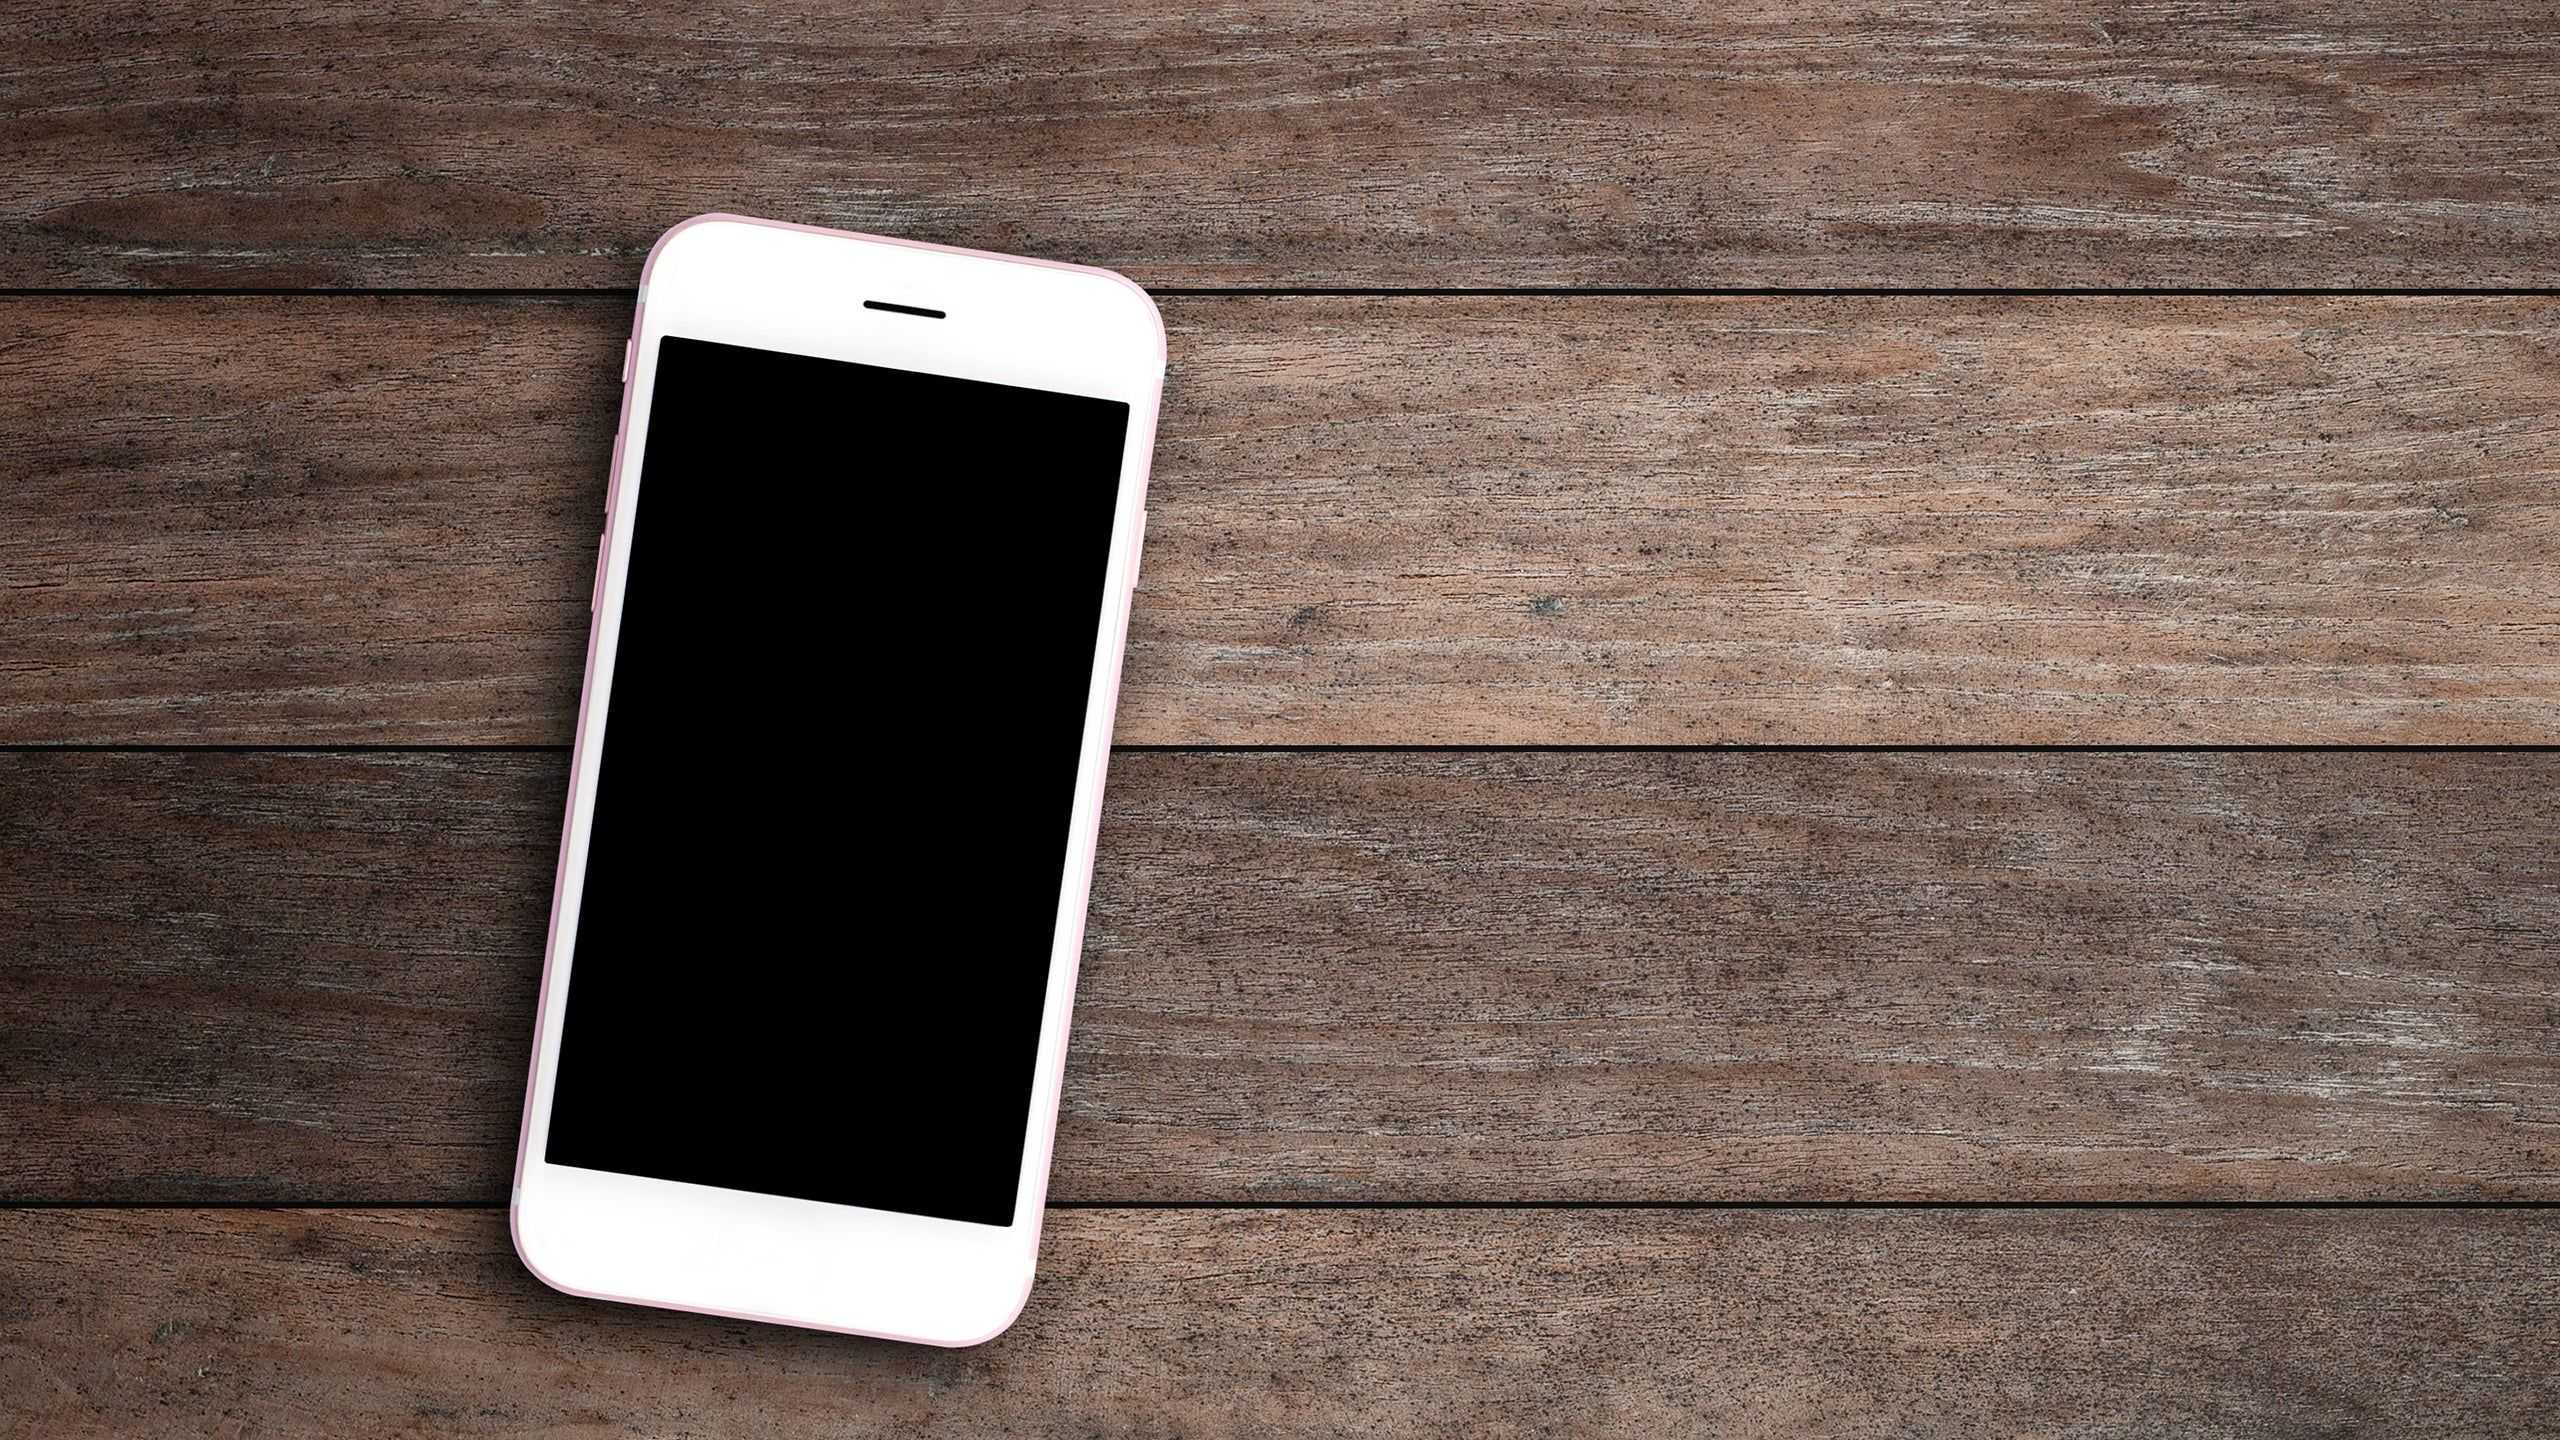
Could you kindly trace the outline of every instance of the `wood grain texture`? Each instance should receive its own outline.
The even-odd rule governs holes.
[[[1414,298],[1173,300],[1174,365],[1119,730],[1130,743],[2262,742],[2553,742],[2560,722],[2560,301],[2491,299]],[[564,742],[574,709],[626,306],[622,301],[91,298],[0,301],[0,573],[10,587],[0,614],[0,742]],[[911,598],[848,594],[893,622]]]
[[[2499,3],[2320,5],[1953,3],[1436,7],[1317,3],[1042,7],[798,0],[718,15],[674,0],[363,8],[221,0],[149,8],[33,0],[0,22],[0,284],[630,286],[653,235],[687,213],[721,208],[1114,265],[1155,286],[2548,286],[2560,280],[2560,26],[2545,9]]]
[[[2500,1436],[2536,1432],[2560,1400],[2560,1218],[2532,1212],[1576,1212],[1068,1211],[1048,1217],[1042,1277],[1018,1326],[977,1351],[937,1351],[576,1301],[544,1290],[516,1265],[498,1212],[17,1211],[0,1215],[0,1381],[29,1434],[64,1437],[162,1432],[179,1417],[260,1436],[665,1434],[1146,1436],[1334,1434],[1964,1436],[1999,1434]]]
[[[1058,1150],[1056,1196],[1071,1201],[2078,1200],[2560,1197],[2560,753],[1651,754],[1122,754],[1114,763]],[[564,779],[555,754],[17,754],[0,757],[0,914],[12,917],[0,988],[0,1199],[439,1201],[501,1199],[510,1170]]]

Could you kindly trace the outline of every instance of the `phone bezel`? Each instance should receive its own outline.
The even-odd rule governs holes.
[[[511,1209],[511,1230],[520,1260],[547,1285],[581,1296],[940,1345],[973,1345],[1000,1333],[1022,1309],[1032,1283],[1130,601],[1134,585],[1165,354],[1161,319],[1144,291],[1112,272],[713,213],[678,223],[657,240],[643,273],[616,443]],[[660,338],[667,334],[1124,401],[1130,411],[1014,1220],[997,1227],[554,1165],[542,1159],[604,730]],[[866,300],[945,311],[942,319],[863,307]]]

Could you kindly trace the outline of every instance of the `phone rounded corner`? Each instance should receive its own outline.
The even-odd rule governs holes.
[[[527,1217],[528,1199],[520,1185],[511,1192],[508,1210],[511,1247],[521,1267],[542,1285],[556,1292],[581,1298],[589,1298],[589,1293],[566,1283],[536,1257],[535,1249],[528,1235]]]
[[[1160,309],[1153,295],[1135,281],[1118,271],[1102,267],[1081,267],[1088,273],[1108,283],[1123,294],[1123,301],[1134,301],[1135,313],[1130,323],[1139,330],[1151,351],[1154,373],[1161,377],[1167,369],[1169,351],[1166,332]]]
[[[926,1342],[947,1349],[971,1349],[990,1343],[1010,1330],[1025,1312],[1037,1281],[1036,1258],[1033,1264],[1025,1268],[1020,1285],[1014,1291],[1009,1301],[998,1311],[992,1324],[959,1338],[933,1339]]]
[[[696,214],[675,222],[656,237],[646,255],[639,281],[639,290],[644,293],[650,289],[661,263],[675,247],[680,238],[708,227],[725,225],[754,226],[769,223],[731,212],[711,211]]]

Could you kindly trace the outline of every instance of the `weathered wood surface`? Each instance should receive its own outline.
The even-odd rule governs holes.
[[[2560,727],[2560,300],[2465,299],[1412,298],[1178,299],[1168,303],[1175,366],[1121,713],[1121,739],[1137,743],[2244,742],[2553,742]],[[562,742],[573,711],[627,305],[624,301],[96,298],[0,301],[0,656],[0,742]],[[849,595],[888,624],[913,598]]]
[[[2560,1200],[2560,751],[1123,753],[1116,758],[1040,1288],[1019,1330],[961,1355],[590,1305],[542,1292],[508,1254],[499,1202],[511,1160],[566,761],[557,751],[18,752],[0,772],[0,1437],[149,1434],[2521,1434],[2560,1408],[2560,1215],[2551,1209],[2159,1209],[2102,1202]],[[1365,3],[1032,8],[793,0],[732,15],[679,6],[33,3],[0,13],[0,287],[579,288],[589,296],[0,297],[0,745],[558,745],[574,701],[629,285],[665,224],[716,207],[1114,265],[1159,288],[2554,288],[2560,275],[2560,17],[2505,6],[1861,5],[1393,10]],[[1155,745],[2560,742],[2560,298],[1728,296],[1169,297],[1174,367],[1120,738]],[[1224,1209],[1225,1204],[2101,1201],[2090,1209]],[[26,1202],[460,1204],[452,1209],[25,1209]],[[916,596],[847,596],[889,624]]]
[[[2455,1198],[2560,1196],[2560,753],[1124,754],[1114,761],[1054,1192],[1075,1201]],[[19,754],[0,756],[0,902],[12,948],[0,981],[0,1199],[499,1200],[511,1165],[565,768],[552,754]]]
[[[200,1430],[282,1437],[385,1433],[1148,1436],[1344,1434],[1966,1436],[1994,1434],[2500,1436],[2539,1432],[2560,1401],[2560,1216],[2520,1211],[1063,1211],[1049,1215],[1041,1280],[1017,1328],[977,1351],[936,1351],[575,1301],[546,1291],[517,1267],[497,1211],[20,1211],[0,1214],[0,1387],[28,1434],[68,1437]]]
[[[2546,10],[2490,1],[2275,5],[1854,3],[1437,8],[1327,3],[1027,7],[815,0],[716,14],[690,4],[339,7],[311,3],[101,7],[86,0],[30,0],[0,20],[0,285],[629,286],[656,231],[713,207],[1115,265],[1156,286],[2548,286],[2560,281],[2560,26]]]

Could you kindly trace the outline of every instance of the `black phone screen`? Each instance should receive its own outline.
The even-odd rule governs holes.
[[[1013,1224],[1127,425],[1126,403],[667,336],[660,341],[572,963],[545,1155],[549,1163],[993,1225]]]

